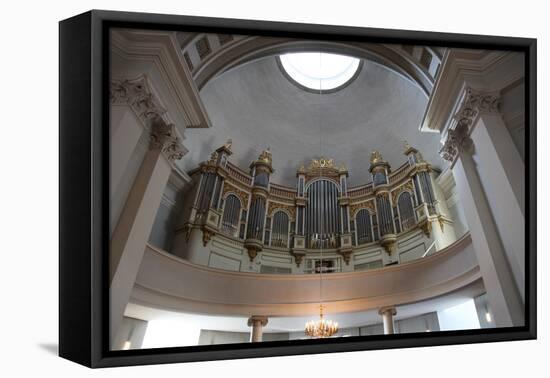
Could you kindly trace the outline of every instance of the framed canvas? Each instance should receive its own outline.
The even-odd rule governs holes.
[[[536,43],[533,39],[102,11],[92,11],[60,22],[60,199],[59,356],[92,367],[147,364],[536,339]]]

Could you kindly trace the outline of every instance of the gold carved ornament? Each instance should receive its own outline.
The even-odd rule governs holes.
[[[335,163],[334,159],[330,158],[321,157],[318,159],[312,159],[306,168],[302,165],[298,170],[298,174],[304,174],[309,177],[316,177],[320,176],[327,177],[337,177],[341,173],[346,173],[347,169],[345,165],[338,167]]]
[[[271,217],[279,210],[283,210],[287,212],[290,216],[290,220],[293,221],[295,220],[295,207],[292,205],[288,205],[270,201],[268,205],[268,209],[267,214]]]
[[[242,207],[245,208],[249,207],[248,206],[248,193],[245,192],[237,188],[237,187],[226,181],[223,188],[222,197],[225,201],[226,196],[230,194],[234,194],[235,195],[240,199]]]
[[[351,204],[350,207],[350,213],[352,218],[355,218],[357,212],[363,209],[368,209],[371,213],[375,213],[375,207],[374,200],[371,199],[371,200],[363,202]]]
[[[405,191],[409,191],[411,194],[415,192],[414,191],[413,185],[411,180],[410,180],[405,183],[401,185],[391,192],[392,198],[392,204],[394,204],[395,205],[400,194]]]

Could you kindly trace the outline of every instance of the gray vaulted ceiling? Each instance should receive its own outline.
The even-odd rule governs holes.
[[[374,62],[364,61],[360,72],[356,79],[343,89],[334,93],[318,95],[299,89],[283,75],[274,56],[270,56],[234,68],[213,79],[201,90],[200,94],[212,123],[212,129],[187,129],[184,144],[191,150],[179,163],[184,170],[194,169],[201,161],[207,160],[211,152],[222,144],[230,137],[233,141],[233,154],[230,160],[245,170],[266,146],[272,150],[274,171],[272,182],[294,187],[296,168],[319,156],[334,158],[338,165],[344,163],[349,169],[351,186],[371,182],[368,170],[370,153],[378,149],[394,169],[404,163],[403,146],[405,140],[420,150],[425,158],[436,167],[441,167],[442,162],[438,154],[439,135],[435,133],[421,133],[418,129],[428,100],[425,95],[413,82]]]

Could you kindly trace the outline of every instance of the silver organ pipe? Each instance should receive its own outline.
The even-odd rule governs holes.
[[[389,199],[385,196],[377,196],[376,200],[377,204],[378,214],[378,222],[380,230],[380,235],[392,234],[394,233],[393,222],[393,218],[390,204]]]
[[[240,215],[241,205],[240,201],[235,195],[229,194],[225,201],[224,210],[222,220],[222,232],[230,235],[235,236],[238,229],[240,219]]]
[[[199,191],[198,199],[197,204],[197,209],[199,213],[205,212],[209,210],[211,200],[217,175],[213,173],[204,173],[201,182],[201,187]]]
[[[282,211],[277,211],[273,217],[272,223],[273,223],[271,238],[271,245],[278,247],[287,247],[288,234],[289,228],[289,218],[287,214]]]
[[[255,197],[252,201],[251,209],[247,229],[247,238],[259,240],[262,240],[263,236],[263,226],[265,211],[265,199],[262,197]]]
[[[331,181],[324,179],[320,179],[310,184],[307,190],[308,201],[306,207],[306,239],[308,248],[336,248],[339,234],[340,234],[340,207],[338,203],[338,186]]]
[[[412,197],[410,193],[405,190],[398,198],[398,207],[401,220],[401,226],[403,230],[406,230],[415,227],[416,223],[412,200]]]
[[[435,199],[431,185],[431,181],[430,178],[429,173],[424,171],[419,173],[418,174],[419,179],[422,192],[425,201],[428,205],[428,209],[431,215],[435,211],[433,207]]]
[[[369,211],[365,209],[363,209],[357,212],[356,219],[356,224],[357,242],[359,245],[371,242],[373,241],[373,238],[371,226],[371,215]]]

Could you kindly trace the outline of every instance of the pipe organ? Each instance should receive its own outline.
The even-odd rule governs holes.
[[[289,251],[298,267],[308,253],[314,254],[322,250],[339,254],[347,265],[355,249],[377,242],[391,256],[395,249],[398,236],[413,229],[421,229],[428,237],[443,232],[444,225],[453,223],[442,211],[433,187],[434,183],[430,174],[432,167],[416,149],[406,144],[404,152],[407,162],[394,171],[377,150],[372,153],[370,161],[370,182],[356,187],[347,187],[348,170],[344,165],[337,166],[333,160],[322,157],[313,159],[307,166],[303,165],[296,170],[296,187],[283,186],[269,181],[273,172],[271,151],[265,149],[245,172],[230,162],[232,144],[230,140],[224,145],[213,152],[209,160],[202,163],[189,174],[196,178],[197,188],[190,217],[185,226],[188,234],[196,230],[203,231],[202,239],[205,246],[214,235],[223,235],[240,243],[246,249],[251,262],[266,247]]]

